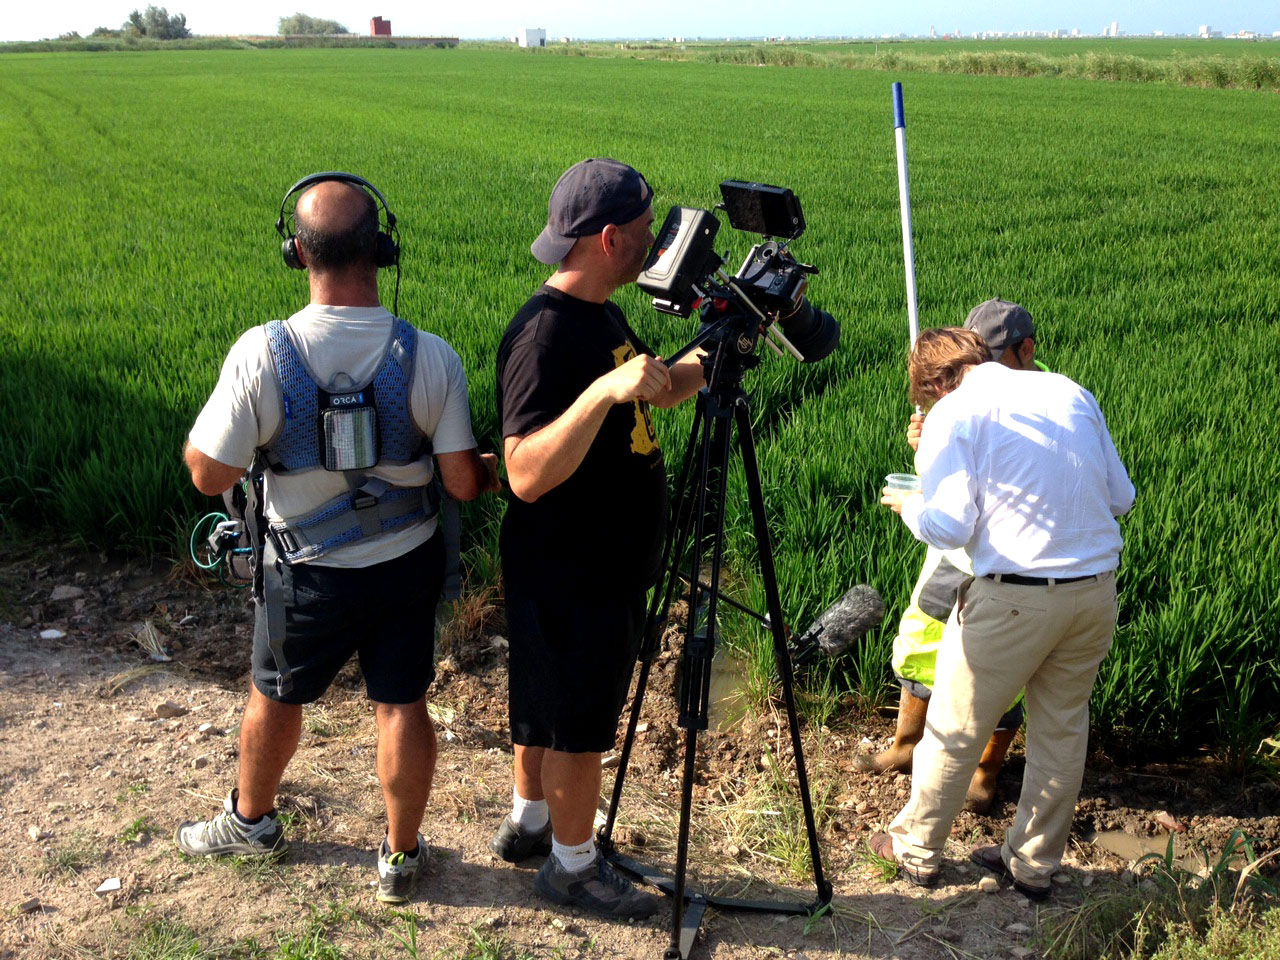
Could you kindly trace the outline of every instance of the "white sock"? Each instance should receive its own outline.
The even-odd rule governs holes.
[[[513,805],[511,813],[511,818],[514,824],[525,832],[542,830],[549,821],[549,808],[545,799],[536,801],[526,800],[519,795],[518,791],[513,788]]]
[[[594,861],[596,856],[596,848],[593,837],[580,844],[569,846],[561,844],[553,835],[552,842],[552,855],[558,862],[563,869],[569,872],[579,872],[591,865]]]

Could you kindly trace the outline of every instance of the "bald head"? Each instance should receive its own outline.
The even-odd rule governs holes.
[[[350,183],[335,180],[321,182],[303,192],[297,203],[294,215],[297,239],[307,268],[314,273],[344,272],[354,268],[376,269],[375,257],[378,227],[378,214],[376,202],[367,192]]]

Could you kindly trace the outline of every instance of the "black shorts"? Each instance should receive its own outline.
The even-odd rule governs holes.
[[[513,742],[522,746],[543,747],[569,753],[603,753],[613,748],[620,715],[625,703],[642,636],[646,613],[644,590],[607,595],[570,584],[551,590],[508,578],[505,582],[510,655],[509,678],[510,725]]]
[[[435,613],[444,580],[444,537],[438,530],[430,540],[400,557],[364,568],[321,567],[310,563],[270,566],[265,570],[267,603],[256,604],[252,662],[254,686],[265,696],[280,703],[299,704],[317,701],[352,655],[357,653],[369,698],[378,703],[405,704],[420,700],[435,677],[434,644]],[[279,604],[273,611],[282,637],[269,639],[267,604]]]

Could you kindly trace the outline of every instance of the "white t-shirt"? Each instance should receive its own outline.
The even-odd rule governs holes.
[[[197,450],[226,465],[248,467],[257,449],[270,441],[280,427],[282,415],[280,390],[271,359],[265,328],[260,325],[244,333],[229,351],[216,386],[190,433],[190,442]],[[284,321],[302,359],[323,385],[357,385],[372,377],[386,357],[395,318],[383,307],[342,307],[311,304]],[[463,366],[456,352],[441,338],[419,330],[410,405],[413,422],[431,439],[434,454],[452,453],[475,448]],[[296,474],[266,474],[264,511],[269,520],[301,516],[349,489],[344,474],[320,468]],[[363,567],[398,557],[429,539],[437,526],[434,518],[422,525],[336,548],[313,563],[335,567]],[[410,464],[374,467],[366,473],[398,486],[422,486],[432,478],[433,466],[429,457]]]
[[[1085,576],[1117,569],[1122,540],[1115,517],[1128,512],[1136,494],[1113,443],[1095,397],[1062,374],[1012,370],[990,361],[971,369],[957,388],[939,401],[925,419],[916,461],[921,477],[923,495],[905,499],[901,516],[916,538],[941,549],[963,547],[972,559],[974,574],[1009,573],[1049,577]]]

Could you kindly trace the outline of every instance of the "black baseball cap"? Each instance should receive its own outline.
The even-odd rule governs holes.
[[[986,343],[994,360],[998,360],[1008,347],[1028,338],[1035,339],[1035,329],[1033,319],[1027,310],[1019,304],[994,297],[979,304],[972,309],[963,324],[964,328],[978,333]]]
[[[626,224],[641,216],[650,207],[653,191],[642,175],[627,164],[608,158],[588,158],[574,165],[562,174],[551,193],[546,226],[530,248],[535,258],[548,265],[561,264],[579,237],[598,234],[609,224]]]

